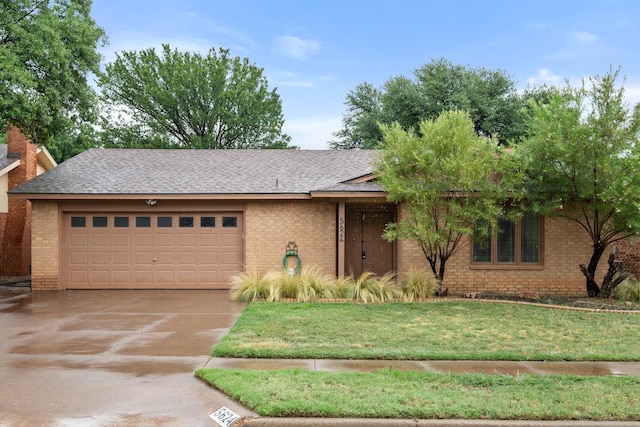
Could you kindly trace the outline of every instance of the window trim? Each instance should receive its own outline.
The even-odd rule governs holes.
[[[544,258],[545,236],[544,228],[546,220],[546,216],[538,215],[539,226],[538,229],[538,237],[539,241],[538,248],[538,263],[524,263],[520,261],[521,241],[521,218],[516,219],[515,236],[515,262],[508,263],[504,262],[497,263],[497,233],[491,234],[491,262],[478,262],[474,261],[474,244],[473,239],[470,239],[470,249],[469,253],[470,269],[481,270],[485,269],[496,270],[541,270],[545,268],[545,262]]]

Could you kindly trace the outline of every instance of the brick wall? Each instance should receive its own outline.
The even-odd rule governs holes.
[[[616,258],[622,262],[622,271],[633,274],[636,278],[640,278],[640,238],[636,237],[632,237],[615,243],[614,246],[617,247],[617,254]]]
[[[59,257],[60,251],[59,240],[60,236],[59,231],[59,211],[57,202],[34,201],[32,205],[32,214],[31,219],[33,228],[32,239],[32,290],[52,290],[65,289],[59,276]]]
[[[28,200],[9,198],[8,212],[2,240],[2,273],[6,275],[20,276],[30,274],[31,254],[31,204]],[[12,127],[7,132],[7,150],[8,156],[17,155],[20,160],[20,165],[8,173],[8,186],[9,190],[36,176],[37,172],[37,147],[29,142],[25,136],[16,128]]]
[[[586,296],[585,279],[578,267],[583,263],[587,264],[591,255],[591,245],[588,234],[576,224],[565,220],[546,218],[544,224],[544,266],[523,269],[513,268],[472,267],[471,256],[471,246],[468,238],[463,241],[459,250],[447,263],[443,287],[448,288],[451,294],[486,292],[517,294],[532,292],[544,295]],[[400,241],[398,245],[398,262],[400,273],[412,267],[430,268],[416,241]],[[606,269],[606,257],[610,252],[606,252],[599,266],[598,279],[600,281]]]
[[[287,243],[295,240],[303,266],[312,266],[320,268],[328,274],[335,275],[337,251],[336,246],[336,203],[313,201],[258,201],[245,204],[245,260],[247,267],[260,274],[270,271],[281,271]]]

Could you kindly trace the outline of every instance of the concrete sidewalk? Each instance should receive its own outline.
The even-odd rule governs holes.
[[[335,372],[344,371],[369,372],[381,369],[405,371],[504,374],[510,375],[527,374],[550,375],[568,374],[588,376],[640,376],[640,362],[581,362],[481,361],[407,361],[383,360],[284,359],[211,358],[204,367],[213,368],[271,370],[292,369],[304,369],[315,371]]]

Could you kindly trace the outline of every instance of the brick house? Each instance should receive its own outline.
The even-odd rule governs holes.
[[[56,162],[44,147],[38,147],[30,142],[17,128],[13,127],[7,131],[7,144],[0,144],[0,242],[1,246],[0,259],[0,275],[13,276],[25,276],[30,274],[31,256],[31,205],[26,199],[8,199],[7,191],[56,166]]]
[[[341,276],[369,270],[380,275],[391,270],[401,275],[414,266],[429,268],[415,241],[386,242],[381,237],[385,224],[403,216],[403,206],[387,202],[385,193],[373,178],[371,164],[376,152],[365,150],[125,150],[91,149],[69,160],[54,169],[10,191],[11,198],[32,202],[33,258],[32,289],[129,288],[228,288],[230,276],[243,270],[261,273],[281,268],[287,242],[296,242],[303,265],[317,266],[332,275]],[[585,281],[577,266],[589,260],[591,250],[588,237],[575,223],[530,215],[516,222],[499,225],[508,231],[494,237],[488,249],[467,241],[449,262],[444,284],[452,294],[484,291],[573,295],[585,295]]]

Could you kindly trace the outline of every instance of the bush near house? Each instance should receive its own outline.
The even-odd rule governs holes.
[[[392,273],[380,277],[368,271],[356,278],[351,276],[335,279],[315,267],[304,267],[299,275],[291,275],[285,272],[280,273],[271,272],[261,275],[254,272],[240,273],[232,278],[231,298],[235,301],[245,302],[256,301],[274,302],[288,300],[299,302],[312,302],[322,300],[344,300],[362,303],[379,303],[399,300],[408,301],[416,301],[433,297],[436,286],[435,280],[431,274],[425,270],[413,269],[407,273],[399,284]]]

